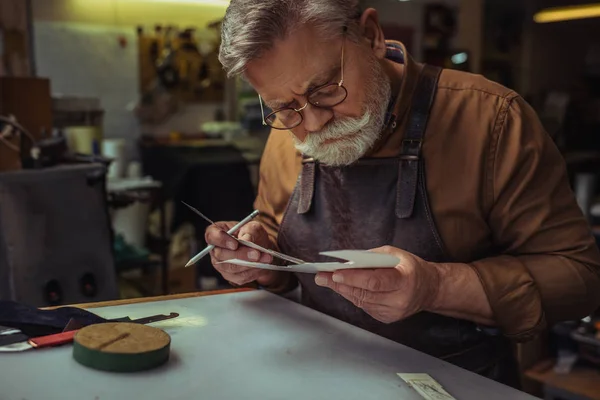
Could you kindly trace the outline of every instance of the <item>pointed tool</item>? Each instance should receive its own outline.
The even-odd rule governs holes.
[[[225,232],[239,242],[239,240],[231,235],[236,233],[245,225],[259,215],[259,211],[255,210],[249,215],[229,230],[230,231]],[[189,260],[185,267],[188,267],[194,264],[211,252],[215,247],[214,245],[209,245],[195,256]],[[191,209],[197,211],[192,206]],[[198,212],[199,216],[202,214]]]

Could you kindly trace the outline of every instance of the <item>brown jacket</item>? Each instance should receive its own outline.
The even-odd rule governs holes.
[[[515,92],[480,76],[445,69],[441,76],[423,147],[428,192],[434,219],[449,254],[458,262],[469,263],[478,274],[492,307],[498,325],[506,335],[521,339],[532,336],[554,322],[586,316],[600,306],[600,254],[586,222],[570,188],[563,158],[543,128],[533,109]],[[295,149],[289,133],[275,130],[269,137],[261,163],[259,192],[254,206],[262,213],[261,220],[274,240],[301,167],[301,157]],[[422,67],[407,57],[403,82],[396,106],[399,124],[397,130],[391,135],[382,139],[370,156],[385,157],[398,155],[413,91]]]

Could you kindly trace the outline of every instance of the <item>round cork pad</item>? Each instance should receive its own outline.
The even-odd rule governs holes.
[[[114,372],[133,372],[147,370],[164,364],[169,359],[170,345],[170,336],[161,329],[134,323],[104,323],[87,326],[78,331],[74,337],[73,354],[74,359],[81,364],[95,369]]]

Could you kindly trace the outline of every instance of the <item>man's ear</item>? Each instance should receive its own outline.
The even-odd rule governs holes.
[[[378,12],[372,8],[367,8],[361,16],[359,25],[360,33],[365,44],[367,44],[372,50],[378,59],[384,59],[386,55],[386,46],[384,34],[379,23]]]

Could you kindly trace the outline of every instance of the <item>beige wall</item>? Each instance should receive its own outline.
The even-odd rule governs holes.
[[[193,3],[188,0],[33,0],[33,20],[80,23],[91,23],[104,25],[127,26],[163,24],[176,24],[180,27],[190,26],[205,27],[208,23],[221,19],[225,11],[225,5],[214,5],[222,0],[208,0],[213,4]],[[471,62],[475,71],[479,72],[481,56],[481,38],[482,0],[440,0],[436,2],[460,7],[458,36],[456,45],[469,51],[472,58]],[[367,5],[377,8],[383,23],[394,22],[400,25],[412,27],[415,31],[415,50],[413,55],[417,60],[421,58],[423,11],[425,4],[432,2],[428,0],[416,0],[404,2],[393,0],[368,0]]]
[[[175,24],[182,28],[187,26],[204,27],[209,23],[223,18],[225,6],[221,5],[194,3],[178,0],[32,0],[33,6],[33,20],[47,21],[91,23],[104,25],[127,26],[163,24]]]

